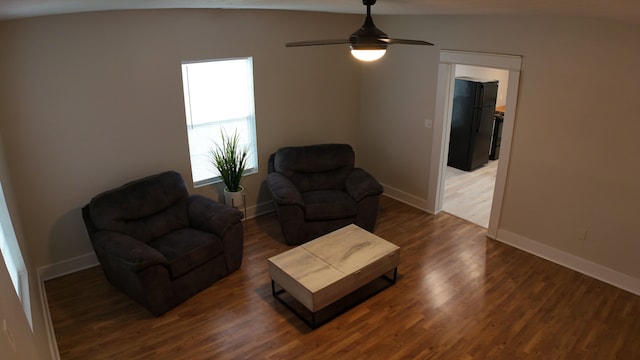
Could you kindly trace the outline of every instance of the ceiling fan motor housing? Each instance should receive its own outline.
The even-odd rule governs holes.
[[[360,29],[350,35],[350,45],[353,50],[377,50],[386,49],[388,45],[389,39],[387,35],[375,26],[369,10],[370,4],[365,0],[363,2],[367,7],[367,15],[364,23]],[[375,3],[375,0],[368,2]]]

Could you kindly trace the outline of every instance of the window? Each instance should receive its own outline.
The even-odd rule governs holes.
[[[31,325],[31,316],[29,304],[28,279],[26,269],[17,241],[15,233],[5,199],[3,190],[0,183],[0,251],[17,295],[22,303],[28,319]]]
[[[255,131],[255,120],[253,86],[253,69],[252,58],[247,58],[212,60],[182,63],[182,70],[186,120],[193,181],[195,186],[210,184],[220,179],[219,174],[211,162],[210,153],[211,148],[219,141],[223,131],[228,135],[239,134],[241,145],[248,147],[249,151],[246,173],[257,173],[257,147]]]

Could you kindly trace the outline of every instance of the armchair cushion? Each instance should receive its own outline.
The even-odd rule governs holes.
[[[211,234],[190,228],[183,228],[152,241],[148,244],[162,254],[167,260],[169,272],[172,278],[177,278],[213,259],[222,253],[223,249],[222,243],[218,237]]]
[[[305,209],[305,216],[306,220],[327,220],[344,218],[355,217],[357,213],[357,203],[353,198],[343,191],[331,190],[326,190],[322,191],[310,191],[303,194],[304,203],[306,204]]]

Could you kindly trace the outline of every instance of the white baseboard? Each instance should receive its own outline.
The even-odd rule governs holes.
[[[626,274],[622,273],[585,259],[532,240],[520,235],[504,230],[498,230],[496,240],[524,251],[586,275],[637,295],[640,295],[640,279],[632,277]]]
[[[384,188],[384,195],[426,212],[430,214],[434,214],[428,210],[427,202],[426,200],[400,190],[385,184],[382,184]]]
[[[91,252],[86,254],[75,257],[70,259],[44,266],[38,268],[38,274],[42,282],[49,280],[72,273],[91,267],[96,266],[99,264],[95,253]]]
[[[274,211],[273,204],[272,200],[267,202],[265,202],[251,206],[246,208],[245,220],[257,217],[257,216],[272,212]]]
[[[57,344],[57,341],[49,309],[48,302],[45,285],[45,280],[43,280],[42,275],[39,268],[36,275],[39,289],[39,297],[40,305],[43,317],[45,330],[49,347],[49,351],[52,360],[60,360],[59,351]]]

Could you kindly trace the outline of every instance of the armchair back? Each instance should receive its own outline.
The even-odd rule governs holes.
[[[347,178],[353,169],[355,162],[355,154],[351,146],[347,144],[320,144],[300,147],[285,147],[277,150],[273,159],[273,170],[287,177],[301,193],[319,190],[344,190]]]
[[[189,226],[188,212],[188,190],[180,174],[173,171],[168,171],[160,174],[154,175],[137,180],[101,194],[92,199],[89,205],[90,220],[94,228],[122,233],[144,242],[148,242],[176,230]]]

